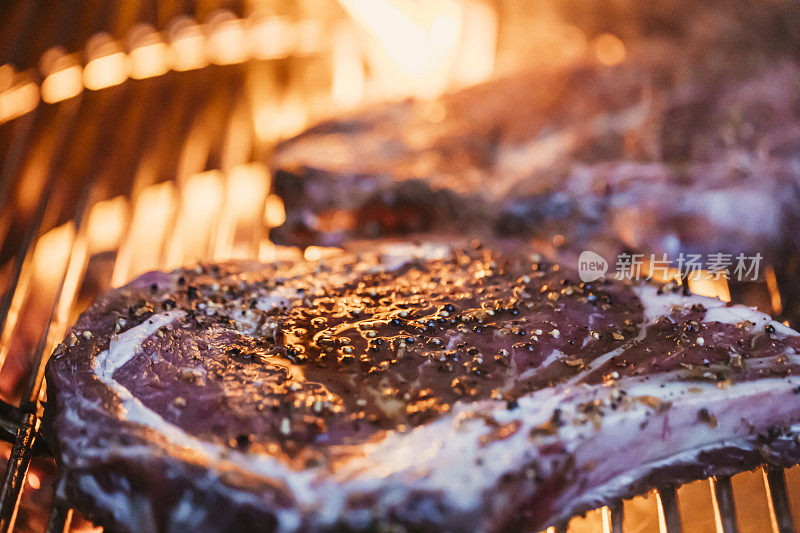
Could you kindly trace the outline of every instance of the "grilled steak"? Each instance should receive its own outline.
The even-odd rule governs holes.
[[[447,95],[432,104],[412,101],[385,105],[318,125],[279,146],[274,160],[275,192],[283,198],[287,212],[286,223],[272,230],[273,241],[299,245],[336,245],[354,238],[468,227],[480,232],[491,226],[502,236],[514,234],[549,240],[556,236],[560,247],[578,251],[602,243],[612,256],[622,249],[652,253],[757,253],[774,260],[791,242],[800,243],[800,172],[796,161],[800,139],[800,69],[795,61],[775,59],[768,66],[726,49],[731,58],[719,60],[693,56],[684,62],[687,46],[648,44],[632,49],[628,62],[614,68],[578,64],[568,69],[519,74]]]
[[[70,501],[105,525],[121,530],[386,530],[395,524],[419,530],[486,531],[541,528],[579,512],[663,483],[673,483],[767,463],[782,465],[798,461],[800,335],[757,311],[707,298],[680,294],[677,287],[602,279],[587,285],[562,268],[542,263],[523,246],[381,243],[314,262],[231,263],[147,274],[103,296],[81,316],[47,366],[49,437],[63,467]]]

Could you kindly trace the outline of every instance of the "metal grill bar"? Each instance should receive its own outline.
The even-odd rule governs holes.
[[[736,521],[734,497],[730,476],[720,476],[711,481],[716,500],[716,504],[719,510],[719,515],[721,527],[723,533],[738,533],[738,527]]]
[[[37,412],[39,391],[41,380],[35,377],[20,407],[24,417],[15,437],[11,458],[3,479],[2,489],[0,493],[0,531],[4,532],[10,530],[13,526],[25,479],[41,422]],[[63,130],[57,141],[57,148],[48,173],[46,184],[31,225],[23,240],[23,244],[16,256],[12,282],[2,303],[1,313],[6,312],[10,307],[25,262],[30,260],[34,243],[48,214],[52,215],[52,211],[48,211],[48,206],[55,187],[59,168],[63,163],[69,150],[69,140],[75,132],[76,122],[73,120],[81,100],[76,100],[63,105],[66,115]],[[34,362],[33,371],[35,376],[39,374],[39,367],[43,368],[42,353],[33,355]],[[37,349],[44,351],[47,332],[44,332]],[[52,303],[51,318],[55,310],[56,301]],[[4,313],[0,319],[0,327],[6,315]]]
[[[57,144],[61,148],[56,151],[57,155],[50,166],[51,170],[40,198],[38,206],[19,247],[13,261],[13,266],[9,277],[10,281],[0,303],[0,333],[4,329],[15,294],[19,284],[24,263],[30,256],[34,244],[40,233],[47,211],[47,203],[54,189],[57,176],[56,170],[64,158],[64,150],[74,126],[72,118],[77,111],[78,105],[78,100],[72,100],[60,106],[58,115],[55,121],[55,127],[59,128],[57,135],[58,139]],[[12,165],[15,166],[16,161],[12,161]],[[5,361],[0,361],[0,366]]]
[[[617,502],[609,507],[610,511],[611,519],[611,533],[622,533],[623,531],[624,508],[622,502]]]
[[[0,531],[6,532],[13,528],[23,484],[28,470],[35,440],[41,424],[40,418],[35,414],[27,414],[17,432],[6,473],[0,491]]]
[[[47,526],[46,533],[64,533],[68,532],[72,521],[73,511],[68,505],[64,479],[62,476],[58,481],[53,504]]]
[[[74,511],[66,505],[66,503],[62,501],[56,501],[53,506],[46,530],[46,533],[68,533],[70,529],[71,524]]]
[[[783,470],[773,469],[766,469],[765,477],[768,487],[768,493],[774,513],[777,529],[781,533],[791,533],[796,531],[791,513],[790,507]]]
[[[662,505],[667,533],[680,533],[682,530],[680,517],[677,504],[676,491],[674,487],[668,487],[666,488],[659,489],[660,500]]]
[[[9,200],[9,193],[16,177],[19,175],[21,167],[35,131],[34,125],[37,118],[41,113],[41,106],[31,113],[20,118],[14,125],[10,134],[11,140],[0,171],[0,206],[6,205]],[[11,220],[0,220],[0,241],[4,240]],[[0,331],[2,331],[8,309],[0,306]]]
[[[30,376],[22,398],[21,408],[22,412],[36,412],[46,364],[49,355],[46,351],[48,347],[48,338],[62,297],[66,297],[68,302],[72,302],[72,294],[64,294],[64,286],[71,271],[69,263],[60,280],[50,312],[49,326],[42,334],[33,359],[32,372]],[[89,174],[82,184],[82,190],[78,199],[72,223],[77,235],[73,245],[73,252],[78,252],[74,259],[80,266],[85,263],[86,249],[75,245],[85,239],[85,220],[95,186],[102,173],[96,171]],[[122,91],[113,91],[110,98],[104,100],[111,100],[109,112],[113,117],[117,114],[124,102]],[[97,142],[94,149],[87,161],[100,161],[107,146],[105,142]],[[107,121],[103,124],[98,139],[112,138],[116,127],[111,121]]]

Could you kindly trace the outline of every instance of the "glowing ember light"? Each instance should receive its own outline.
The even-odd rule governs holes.
[[[260,225],[261,211],[268,186],[269,178],[267,169],[260,163],[234,165],[228,173],[225,189],[225,203],[217,229],[214,257],[218,260],[226,260],[234,257],[245,258],[252,256],[252,228]],[[245,237],[237,239],[237,235]]]
[[[447,0],[428,0],[424,2],[412,0],[339,0],[341,4],[354,20],[360,24],[374,44],[367,48],[376,83],[384,96],[392,97],[412,95],[432,99],[448,88],[453,64],[457,56],[459,43],[463,35],[464,13],[464,3]]]
[[[176,20],[169,31],[170,37],[170,46],[173,52],[172,65],[172,69],[176,71],[187,71],[202,68],[209,65],[204,52],[205,46],[205,38],[199,26],[190,19],[186,18],[181,18]]]
[[[304,105],[300,94],[287,97],[283,102],[278,103],[266,101],[255,102],[255,109],[254,124],[256,136],[263,142],[273,142],[297,134],[305,128],[309,121],[308,107]]]
[[[209,171],[192,176],[187,182],[182,191],[183,197],[183,202],[186,214],[192,212],[207,216],[211,220],[219,206],[219,201],[222,197],[222,177],[220,172],[216,171]]]
[[[267,169],[261,163],[251,163],[234,166],[230,171],[228,177],[226,199],[226,208],[236,212],[240,218],[256,217],[262,204],[262,199],[267,187],[268,175]]]
[[[130,229],[122,247],[119,251],[112,276],[112,286],[119,286],[135,275],[159,267],[162,249],[167,229],[171,223],[171,217],[174,206],[174,190],[171,181],[145,188],[136,198],[130,225]]]
[[[333,55],[333,71],[332,94],[335,101],[343,107],[347,108],[355,106],[362,100],[364,93],[365,75],[359,45],[350,27],[342,27],[337,32],[334,40]]]
[[[13,85],[16,79],[16,70],[12,65],[8,64],[0,65],[0,93]]]
[[[579,28],[575,26],[566,24],[559,24],[551,30],[550,35],[552,40],[550,43],[551,48],[548,52],[548,63],[558,66],[567,66],[577,61],[585,55],[588,44],[587,39],[583,31]]]
[[[317,261],[321,259],[333,256],[343,251],[339,248],[333,247],[310,246],[304,250],[304,259],[308,261]]]
[[[452,72],[452,80],[456,86],[466,86],[476,84],[486,80],[493,73],[495,65],[498,21],[496,11],[484,2],[470,0],[461,3],[463,11],[462,26],[459,43],[453,63]]]
[[[606,530],[604,527],[605,523],[602,509],[598,509],[587,512],[585,515],[572,518],[569,523],[568,530],[572,533],[586,533],[593,532],[610,533],[610,530]]]
[[[217,216],[220,210],[223,196],[223,176],[221,172],[213,170],[190,176],[181,190],[181,206],[171,239],[168,245],[165,263],[167,267],[177,267],[182,264],[198,260],[206,256],[216,228]]]
[[[32,471],[28,471],[26,478],[28,485],[33,489],[37,489],[41,488],[41,482],[40,478],[36,473]]]
[[[100,202],[93,206],[89,215],[87,228],[89,243],[89,250],[94,253],[116,249],[123,232],[127,211],[127,202],[123,197],[119,196],[112,199]]]
[[[319,260],[322,256],[322,252],[320,247],[315,246],[309,246],[304,252],[304,258],[308,261],[315,261]]]
[[[624,500],[623,504],[624,508],[623,512],[624,520],[623,529],[629,531],[633,530],[642,531],[659,531],[660,521],[658,509],[660,506],[660,501],[655,497],[655,491],[651,491],[644,495],[640,495],[628,500]]]
[[[731,300],[728,283],[726,279],[698,279],[705,276],[699,276],[697,277],[690,277],[688,281],[688,286],[692,293],[703,296],[714,297],[727,302]]]
[[[264,218],[264,222],[267,227],[276,227],[281,225],[285,222],[286,216],[283,200],[278,196],[274,194],[267,197],[265,207]]]
[[[321,51],[325,45],[324,38],[327,30],[324,21],[311,19],[307,19],[296,22],[294,30],[296,34],[295,52],[299,55],[309,55]]]
[[[156,42],[133,48],[129,54],[131,62],[131,70],[130,77],[136,79],[144,79],[163,75],[169,70],[171,62],[170,57],[171,52],[168,46],[162,42]]]
[[[86,66],[83,72],[83,77],[85,88],[92,90],[99,90],[121,84],[127,80],[129,70],[128,65],[128,56],[122,52],[118,51],[107,55],[101,56],[91,60]]]
[[[259,261],[264,262],[270,262],[278,260],[288,260],[295,261],[301,259],[303,256],[299,249],[293,246],[278,246],[274,244],[267,239],[263,239],[260,243],[259,247],[258,256]]]
[[[774,269],[770,266],[765,269],[764,274],[765,279],[770,296],[770,301],[773,313],[777,315],[782,312],[782,301]]]
[[[612,34],[606,33],[597,36],[592,40],[591,47],[598,62],[606,66],[614,66],[624,61],[626,56],[626,49],[624,43],[616,36]]]
[[[264,239],[259,243],[258,258],[260,262],[270,262],[275,260],[276,256],[276,246],[272,242],[267,239]]]
[[[25,114],[33,110],[37,105],[39,98],[39,88],[33,83],[28,83],[15,87],[0,93],[0,122],[4,122]]]
[[[253,117],[254,129],[257,139],[263,143],[268,144],[274,142],[279,137],[272,119],[277,111],[277,106],[266,99],[256,96],[260,91],[252,91],[253,109]]]
[[[20,80],[14,68],[10,65],[2,65],[0,68],[0,123],[7,121],[25,114],[34,109],[38,103],[39,99],[39,88],[35,83],[24,80]]]
[[[287,56],[295,46],[296,34],[287,19],[270,15],[254,14],[250,18],[251,22],[248,28],[247,36],[250,53],[254,58],[262,60],[278,58]]]
[[[74,240],[63,281],[62,291],[57,303],[56,312],[47,335],[45,353],[51,353],[64,337],[69,324],[70,311],[83,276],[88,259],[88,252],[87,239],[85,233],[78,233]]]
[[[41,85],[41,96],[43,101],[47,103],[56,103],[77,96],[83,89],[82,70],[77,64],[69,67],[56,71],[46,76]]]
[[[163,75],[170,70],[172,62],[172,49],[164,43],[160,35],[152,26],[145,24],[136,24],[129,30],[127,38],[130,62],[130,77],[134,79],[144,79]]]
[[[220,65],[227,65],[240,63],[246,61],[249,56],[248,44],[241,20],[234,18],[227,12],[216,16],[209,24],[211,30],[206,43],[206,54],[213,63]]]
[[[37,242],[33,258],[33,279],[35,284],[56,284],[60,280],[72,247],[75,234],[72,224],[63,224],[42,235]]]

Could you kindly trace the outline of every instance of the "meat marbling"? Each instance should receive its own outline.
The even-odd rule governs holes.
[[[800,434],[800,335],[760,312],[705,297],[682,295],[677,287],[607,279],[585,284],[565,269],[543,263],[525,246],[384,242],[314,262],[230,263],[150,273],[104,295],[80,317],[47,366],[49,439],[62,465],[70,502],[108,527],[124,530],[391,530],[394,526],[425,530],[535,530],[650,487],[736,471],[762,463],[787,465],[800,460],[796,437]]]

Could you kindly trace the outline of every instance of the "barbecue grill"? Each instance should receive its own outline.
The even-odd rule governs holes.
[[[262,2],[224,0],[176,3],[128,0],[86,3],[83,11],[65,2],[10,2],[0,5],[0,196],[0,281],[3,293],[0,302],[0,435],[12,444],[0,494],[0,530],[68,531],[74,518],[43,440],[44,367],[50,354],[76,316],[101,291],[149,269],[168,269],[198,259],[258,258],[265,260],[297,252],[272,245],[266,231],[283,221],[282,202],[270,193],[266,161],[275,142],[296,132],[311,121],[373,98],[393,96],[378,65],[392,54],[374,54],[356,37],[372,19],[355,1]],[[667,488],[589,513],[548,531],[795,531],[793,513],[800,512],[800,471],[759,470]],[[426,96],[485,78],[495,64],[511,61],[520,8],[510,1],[483,2],[432,2],[433,6],[458,12],[465,23],[483,25],[485,39],[457,41],[449,59],[451,77],[399,88],[406,95]],[[734,300],[780,314],[782,295],[773,271],[768,269],[761,283],[729,288]],[[557,51],[553,61],[564,62],[584,51],[575,26],[565,26],[546,37]],[[607,39],[596,47],[598,62],[623,60],[624,48]],[[471,71],[457,61],[460,54],[470,54]],[[312,247],[304,252],[309,259],[323,251]]]

